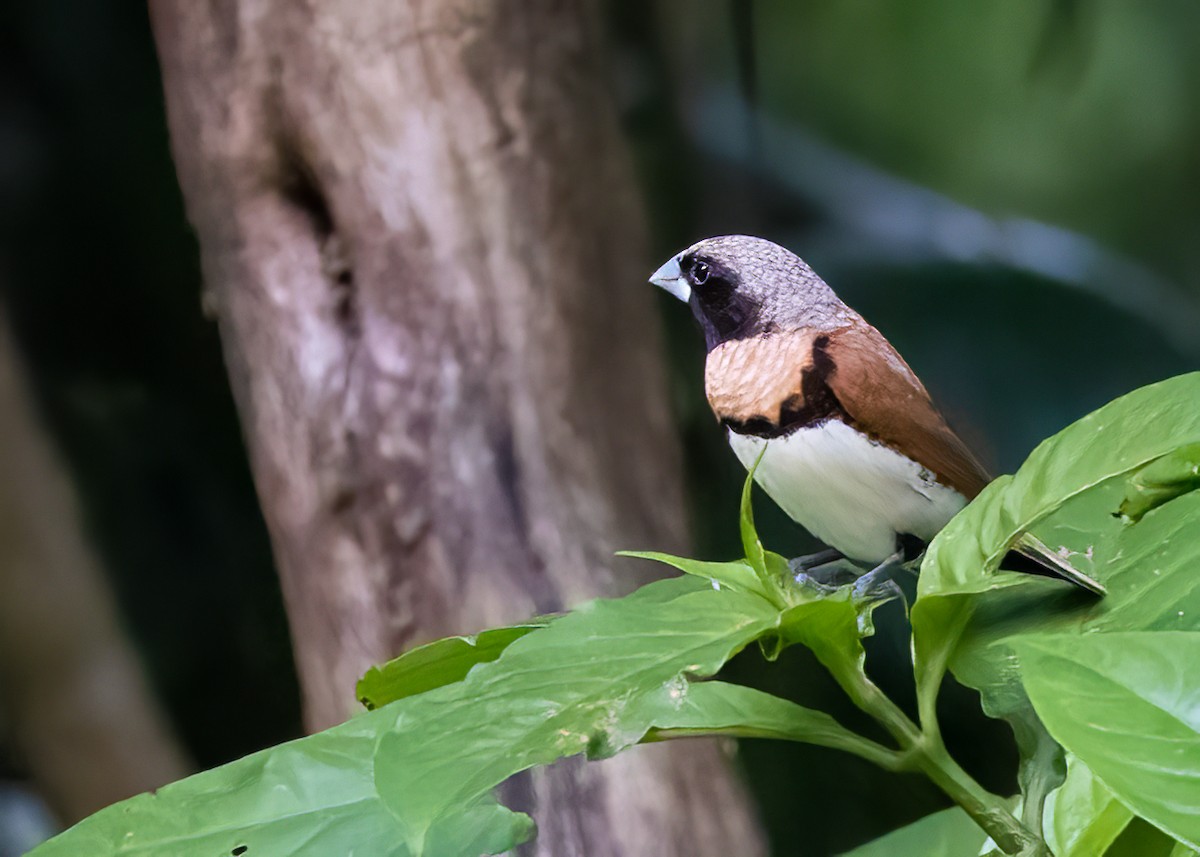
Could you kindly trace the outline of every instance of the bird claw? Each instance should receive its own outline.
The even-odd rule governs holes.
[[[898,570],[908,570],[902,562],[899,556],[889,558],[856,580],[853,584],[851,594],[855,603],[862,606],[883,604],[898,598],[903,603],[906,616],[909,610],[907,598],[894,577]]]
[[[789,560],[788,565],[797,584],[813,591],[822,596],[827,596],[847,588],[855,604],[863,607],[882,604],[898,598],[903,602],[907,616],[909,606],[906,596],[893,576],[900,570],[909,570],[900,551],[864,574],[860,574],[845,563],[836,563],[845,556],[833,548]]]
[[[859,604],[882,604],[897,598],[903,600],[907,609],[907,601],[901,588],[894,579],[874,580],[863,583],[869,575],[865,575],[852,585],[852,599]]]

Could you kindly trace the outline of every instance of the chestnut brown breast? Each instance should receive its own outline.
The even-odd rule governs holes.
[[[706,364],[706,394],[713,412],[721,422],[745,433],[767,436],[798,427],[800,423],[829,418],[836,405],[824,384],[814,384],[813,380],[824,373],[820,363],[824,354],[816,341],[829,339],[813,329],[781,334],[773,334],[724,342],[709,352]]]

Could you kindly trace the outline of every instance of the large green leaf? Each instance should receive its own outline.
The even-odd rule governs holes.
[[[1194,849],[1200,845],[1200,696],[1200,632],[1158,631],[1081,635],[1062,635],[1024,638],[1014,643],[1022,665],[1025,684],[1036,710],[1053,736],[1086,764],[1109,789],[1138,814]]]
[[[993,716],[1021,717],[1028,705],[1013,647],[1014,642],[1047,634],[1115,632],[1138,630],[1200,630],[1200,576],[1193,572],[1200,560],[1200,492],[1191,492],[1152,512],[1137,524],[1125,525],[1112,515],[1123,493],[1123,483],[1113,480],[1074,499],[1063,507],[1048,530],[1057,535],[1054,544],[1074,545],[1082,552],[1072,559],[1105,578],[1110,594],[1100,601],[1062,589],[1061,583],[1036,579],[1022,581],[1021,586],[977,596],[950,663],[960,681],[982,691],[985,707]],[[1089,528],[1091,537],[1083,540]]]
[[[827,718],[790,707],[785,711],[757,696],[690,685],[689,678],[711,675],[742,647],[781,625],[779,608],[757,595],[714,589],[706,582],[688,577],[656,582],[623,599],[595,601],[509,643],[497,661],[476,664],[462,680],[398,701],[321,734],[266,751],[101,811],[37,850],[36,855],[220,855],[244,845],[248,854],[324,855],[350,853],[393,855],[455,855],[506,850],[530,833],[529,820],[495,804],[490,790],[515,772],[581,752],[604,757],[640,740],[652,728],[692,728],[699,723],[775,730],[786,717],[809,723],[819,744],[840,740],[839,727]],[[706,697],[717,706],[708,722],[701,707]]]
[[[1017,587],[976,596],[972,614],[950,662],[960,682],[981,690],[986,711],[1007,718],[1013,725],[1023,752],[1021,780],[1028,796],[1026,823],[1036,829],[1039,796],[1057,783],[1060,768],[1054,745],[1038,738],[1045,732],[1027,699],[1013,645],[1021,640],[1062,633],[1108,633],[1129,630],[1200,630],[1200,578],[1193,571],[1200,559],[1200,493],[1191,492],[1148,514],[1139,524],[1126,525],[1112,515],[1123,493],[1123,480],[1110,480],[1064,505],[1047,530],[1058,537],[1051,543],[1080,546],[1082,553],[1073,560],[1104,578],[1110,594],[1100,601],[1066,590],[1053,581],[1030,580]],[[1086,529],[1091,528],[1091,540],[1084,541]]]
[[[1069,756],[1067,760],[1068,770],[1065,782],[1047,800],[1044,822],[1044,839],[1056,857],[1095,857],[1103,854],[1134,818],[1132,811],[1118,800],[1110,790],[1094,776],[1089,768],[1075,756]]]
[[[1020,779],[1025,797],[1023,820],[1033,829],[1040,827],[1042,800],[1064,775],[1061,751],[1046,734],[1025,693],[1011,642],[1027,636],[1051,633],[1195,627],[1200,614],[1200,576],[1188,573],[1200,552],[1200,492],[1156,491],[1139,512],[1158,506],[1137,524],[1129,525],[1116,513],[1134,484],[1177,486],[1186,476],[1183,465],[1163,463],[1179,458],[1178,452],[1200,441],[1200,374],[1194,373],[1137,390],[1090,414],[1040,445],[1014,476],[997,479],[936,537],[924,561],[912,616],[919,705],[923,722],[933,723],[937,692],[947,665],[961,682],[981,691],[985,711],[1012,723],[1022,752]],[[1099,600],[1054,580],[996,571],[1013,540],[1029,530],[1108,587],[1109,595]]]
[[[1125,494],[1127,480],[1152,462],[1200,440],[1200,373],[1188,374],[1135,391],[1090,414],[1041,444],[1014,476],[997,479],[935,538],[922,565],[917,600],[912,610],[913,640],[923,716],[931,713],[943,670],[953,656],[956,676],[983,691],[990,711],[1001,714],[1021,708],[1016,671],[1009,650],[992,651],[990,645],[1002,636],[1078,627],[1094,621],[1113,629],[1136,629],[1164,620],[1164,606],[1172,597],[1196,598],[1196,585],[1178,576],[1177,548],[1165,551],[1154,541],[1169,532],[1196,534],[1197,519],[1194,508],[1176,509],[1196,492],[1163,506],[1137,525],[1126,526],[1114,516]],[[1097,601],[1067,590],[1064,584],[996,571],[1011,543],[1024,531],[1035,531],[1043,541],[1064,551],[1074,563],[1109,586],[1109,596]],[[1169,518],[1157,527],[1147,526],[1159,515]],[[1143,599],[1148,585],[1155,597]]]
[[[31,857],[107,857],[222,857],[226,855],[324,855],[358,853],[394,857],[415,857],[423,852],[406,838],[406,828],[388,807],[385,765],[377,764],[384,748],[380,741],[396,723],[390,708],[361,715],[334,729],[267,750],[117,804],[90,817],[31,852]],[[453,822],[432,825],[426,841],[439,843],[439,850],[424,853],[475,854],[500,852],[533,835],[529,817],[506,810],[485,793],[464,805]]]
[[[987,712],[1016,721],[1022,735],[1036,736],[1038,728],[1019,681],[1019,674],[1007,638],[1036,633],[1056,633],[1073,628],[1135,629],[1172,621],[1172,602],[1200,598],[1195,577],[1181,573],[1189,557],[1161,550],[1168,532],[1196,531],[1195,509],[1168,503],[1138,524],[1128,527],[1114,514],[1125,495],[1126,483],[1148,465],[1200,439],[1200,374],[1194,373],[1140,389],[1087,416],[1039,446],[1015,476],[997,479],[941,532],[931,546],[922,567],[918,598],[912,612],[914,649],[922,718],[931,718],[941,677],[948,663],[961,682],[981,690]],[[996,571],[1012,540],[1031,529],[1109,587],[1109,595],[1097,601],[1058,582]],[[1153,580],[1153,597],[1145,598],[1146,581]],[[1176,501],[1184,504],[1195,492]]]
[[[973,857],[980,854],[988,837],[961,808],[955,807],[928,816],[847,853],[843,857]]]

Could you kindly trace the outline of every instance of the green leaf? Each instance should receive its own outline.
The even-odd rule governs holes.
[[[518,843],[532,830],[528,819],[496,805],[490,790],[516,772],[582,752],[604,757],[641,740],[673,690],[690,690],[686,679],[712,675],[735,653],[764,634],[778,632],[780,610],[760,596],[714,588],[692,576],[656,582],[623,599],[594,601],[510,643],[497,660],[474,665],[463,679],[365,713],[329,731],[269,750],[103,810],[33,852],[37,855],[221,855],[244,843],[248,854],[330,855],[351,853],[434,857],[504,851]]]
[[[1111,791],[1093,775],[1090,769],[1075,756],[1067,756],[1068,771],[1064,784],[1052,794],[1047,802],[1043,828],[1045,841],[1056,857],[1092,857],[1103,854],[1134,818],[1133,813],[1113,795]]]
[[[664,687],[660,693],[644,695],[638,704],[637,716],[653,725],[645,739],[651,741],[690,736],[718,734],[736,737],[770,738],[808,743],[848,751],[888,768],[897,765],[898,757],[895,752],[846,729],[826,713],[810,709],[754,689],[715,681]]]
[[[1014,644],[1023,668],[1024,681],[1035,708],[1053,736],[1087,765],[1099,780],[1136,813],[1194,849],[1200,841],[1200,715],[1200,632],[1158,632],[1063,635],[1023,639]]]
[[[788,644],[799,643],[809,648],[823,665],[835,676],[847,676],[864,673],[865,651],[861,640],[873,633],[872,613],[879,602],[866,603],[854,601],[850,587],[844,587],[833,592],[798,603],[786,610],[781,623],[783,637]]]
[[[1142,819],[1135,817],[1104,854],[1104,857],[1188,857],[1194,852]]]
[[[1059,533],[1058,544],[1074,543],[1085,550],[1075,561],[1085,562],[1091,553],[1092,570],[1099,570],[1109,587],[1109,595],[1100,601],[1062,589],[1061,585],[1049,580],[1028,580],[1007,590],[979,596],[971,606],[972,616],[959,639],[951,664],[959,681],[981,690],[987,711],[1000,717],[1028,706],[1012,644],[1024,639],[1068,633],[1105,633],[1147,630],[1200,630],[1200,576],[1193,572],[1200,560],[1200,491],[1184,495],[1132,526],[1124,526],[1109,513],[1123,487],[1117,480],[1098,487],[1067,504],[1052,523]],[[1080,543],[1085,527],[1091,529],[1090,540]]]
[[[547,621],[488,630],[472,636],[459,636],[441,639],[413,649],[381,666],[373,667],[358,681],[356,688],[357,697],[367,709],[372,710],[392,702],[462,680],[474,665],[495,660],[515,640],[547,625]]]
[[[1152,462],[1129,478],[1124,499],[1119,508],[1119,513],[1132,522],[1137,522],[1150,511],[1188,492],[1200,489],[1200,444],[1192,444],[1181,448]]]
[[[326,855],[355,853],[397,857],[416,857],[421,854],[498,853],[533,835],[532,820],[501,807],[488,795],[478,796],[452,820],[432,826],[425,841],[439,843],[437,851],[407,840],[408,829],[390,810],[381,785],[382,738],[396,722],[390,708],[363,714],[329,731],[281,745],[111,806],[90,817],[31,852],[30,857],[104,857],[111,854],[126,857],[206,857],[231,854],[242,847],[247,857],[258,855]]]
[[[1200,441],[1200,374],[1193,373],[1137,390],[1090,414],[1040,445],[1014,476],[995,480],[936,537],[925,557],[911,616],[921,722],[934,724],[937,692],[947,667],[961,683],[980,690],[985,711],[1012,723],[1022,750],[1021,785],[1028,790],[1022,820],[1038,830],[1042,796],[1061,780],[1062,770],[1055,748],[1046,738],[1025,692],[1012,642],[1044,634],[1172,628],[1200,628],[1200,576],[1188,572],[1200,557],[1200,491],[1183,495],[1131,527],[1115,516],[1129,478],[1153,462]],[[1025,532],[1031,532],[1109,588],[1109,595],[1098,600],[1055,580],[997,571],[1009,546]]]
[[[1200,545],[1198,492],[1186,494],[1134,526],[1125,526],[1112,514],[1122,499],[1126,479],[1153,461],[1200,440],[1200,373],[1192,373],[1134,391],[1091,414],[1039,445],[1015,476],[998,478],[936,536],[923,563],[912,618],[919,702],[923,719],[932,718],[941,677],[949,664],[961,682],[982,691],[986,710],[994,716],[1008,716],[1028,707],[1009,642],[1025,635],[1080,630],[1132,630],[1155,627],[1188,627],[1200,614],[1200,576],[1186,572]],[[1107,584],[1110,594],[1101,600],[1073,591],[1061,582],[996,570],[1010,544],[1026,530],[1067,554],[1073,564]]]
[[[713,582],[715,586],[725,586],[735,591],[757,594],[780,608],[809,600],[812,596],[811,592],[795,585],[786,558],[764,549],[754,524],[752,500],[753,477],[758,461],[747,474],[742,490],[739,523],[745,559],[729,562],[714,562],[697,560],[651,551],[620,551],[617,555],[652,560],[669,565],[685,573],[701,577]],[[783,646],[782,640],[775,638],[762,641],[763,654],[770,660],[774,660]]]
[[[928,816],[847,853],[843,857],[971,857],[980,853],[988,837],[961,808],[955,807]]]
[[[653,551],[620,551],[617,555],[627,557],[645,559],[663,563],[687,574],[693,575],[739,592],[752,593],[771,600],[775,594],[764,586],[760,577],[746,561],[719,562],[696,560]]]

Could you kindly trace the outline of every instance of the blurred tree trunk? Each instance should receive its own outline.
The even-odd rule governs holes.
[[[163,70],[174,152],[191,219],[200,237],[210,307],[216,314],[289,610],[309,728],[320,729],[352,712],[354,680],[367,666],[432,637],[503,623],[631,588],[650,570],[614,565],[612,551],[621,546],[681,547],[684,538],[680,459],[671,428],[640,215],[613,107],[605,90],[598,18],[589,4],[543,0],[326,0],[320,4],[282,0],[151,0],[151,12]],[[762,845],[744,797],[714,742],[649,747],[601,764],[567,763],[517,779],[507,796],[540,821],[537,853],[560,855],[720,855],[761,853]]]
[[[72,487],[33,411],[4,318],[0,314],[0,708],[21,758],[60,819],[71,823],[111,803],[185,776],[189,767],[145,681],[137,656],[120,628],[113,599],[93,551],[87,543]]]

